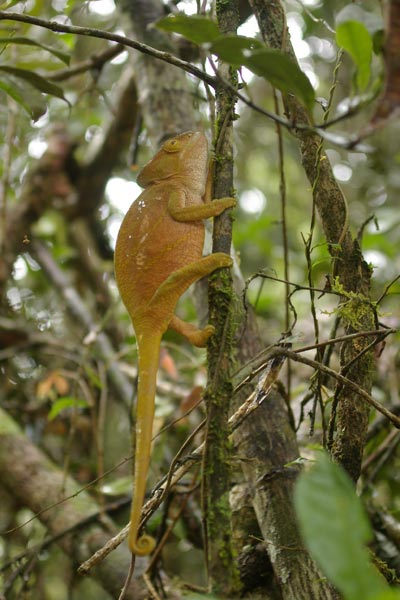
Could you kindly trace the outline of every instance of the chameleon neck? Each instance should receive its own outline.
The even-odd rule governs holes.
[[[138,349],[138,364],[139,370],[138,391],[136,415],[136,440],[133,499],[131,509],[129,536],[128,540],[130,549],[133,554],[143,556],[151,553],[155,546],[155,540],[147,535],[138,536],[142,507],[144,502],[147,477],[150,459],[151,445],[155,403],[157,373],[159,361],[161,334],[153,334],[148,335],[139,333],[137,337]]]

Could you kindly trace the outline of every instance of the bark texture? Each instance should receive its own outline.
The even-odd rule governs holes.
[[[184,131],[192,129],[197,120],[193,107],[193,95],[196,88],[190,89],[185,73],[179,69],[175,67],[136,52],[133,57],[136,79],[139,83],[139,100],[146,128],[150,139],[156,148],[166,139]],[[142,42],[163,51],[174,53],[174,47],[167,34],[151,26],[159,19],[165,16],[164,6],[159,2],[144,0],[117,0],[116,4],[125,18],[123,26],[127,33],[132,32],[134,39]]]
[[[229,596],[238,591],[239,580],[236,562],[233,554],[231,516],[229,501],[229,493],[231,486],[231,468],[232,448],[230,443],[228,422],[232,393],[231,371],[234,352],[233,283],[230,268],[214,272],[209,278],[209,294],[210,322],[215,328],[215,334],[208,342],[208,384],[205,396],[207,415],[207,427],[203,475],[203,499],[205,506],[206,545],[208,570],[213,590],[225,596]],[[233,196],[233,128],[234,110],[236,98],[234,94],[221,86],[216,89],[216,101],[215,154],[213,199]],[[213,239],[213,252],[223,252],[230,254],[232,239],[232,224],[231,211],[226,211],[214,220]],[[217,18],[220,29],[223,33],[235,33],[239,20],[239,11],[238,2],[232,0],[228,2],[217,2]],[[219,62],[218,67],[224,78],[228,79],[232,84],[236,85],[236,73],[227,65]]]

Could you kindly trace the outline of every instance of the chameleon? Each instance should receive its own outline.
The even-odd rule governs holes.
[[[203,133],[189,131],[167,140],[139,174],[136,181],[144,190],[133,203],[123,220],[117,237],[114,262],[116,280],[120,295],[130,316],[135,332],[138,354],[138,382],[135,431],[135,460],[128,544],[132,554],[142,556],[150,554],[155,546],[155,540],[147,534],[140,535],[141,510],[144,502],[150,459],[157,376],[161,339],[169,327],[183,335],[195,346],[204,347],[215,328],[209,324],[202,330],[180,319],[175,313],[178,300],[192,283],[220,268],[233,266],[229,254],[218,252],[202,257],[205,231],[203,220],[220,215],[224,210],[235,206],[234,197],[211,200],[206,192],[208,188],[208,156],[207,139]]]

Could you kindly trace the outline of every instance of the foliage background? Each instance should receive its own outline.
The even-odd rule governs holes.
[[[76,144],[75,157],[79,164],[93,165],[116,118],[118,100],[131,62],[127,50],[100,66],[71,77],[67,72],[110,46],[103,40],[53,32],[27,24],[1,21],[1,65],[32,70],[62,89],[66,101],[44,93],[15,75],[2,72],[0,124],[3,133],[1,174],[2,186],[1,230],[7,257],[10,219],[26,201],[34,212],[24,248],[15,253],[11,277],[4,277],[5,293],[0,320],[1,406],[18,422],[29,438],[82,487],[122,461],[122,466],[90,487],[101,505],[118,500],[111,515],[121,528],[127,520],[130,485],[130,419],[130,391],[136,377],[134,337],[113,280],[112,249],[120,221],[137,192],[130,163],[141,166],[153,152],[145,124],[128,134],[130,139],[114,136],[121,145],[108,154],[100,169],[104,176],[99,188],[108,181],[102,201],[76,206],[74,163],[69,164],[67,181],[59,175],[57,158],[46,156],[47,140],[56,139],[61,154]],[[375,112],[383,78],[382,54],[373,54],[370,85],[362,92],[355,87],[353,60],[345,53],[340,64],[333,100],[333,114],[340,114],[352,104],[363,101],[351,119],[340,121],[328,131],[337,138],[325,143],[328,156],[348,202],[350,228],[354,234],[363,228],[362,247],[365,259],[373,265],[372,299],[378,299],[400,271],[397,198],[399,193],[399,121],[393,120],[349,150],[344,143],[364,130]],[[281,215],[280,172],[276,128],[271,120],[240,103],[235,128],[236,184],[238,197],[233,240],[244,279],[261,270],[272,279],[254,278],[248,289],[248,299],[255,308],[260,332],[265,345],[277,342],[287,325],[285,318],[285,286],[271,278],[285,278]],[[204,353],[188,347],[173,334],[167,334],[163,351],[156,424],[160,433],[154,449],[151,483],[155,484],[166,471],[177,450],[204,415],[201,407],[183,416],[199,399],[206,380]],[[329,98],[337,54],[334,29],[340,17],[363,19],[374,33],[382,31],[383,21],[378,2],[356,3],[286,2],[287,22],[298,57],[319,98]],[[398,542],[381,529],[382,514],[395,520],[399,509],[398,436],[373,411],[360,486],[376,526],[375,549],[398,571]],[[2,581],[15,594],[28,593],[31,598],[110,598],[97,582],[76,577],[74,562],[53,544],[36,555],[34,562],[19,564],[15,583],[7,570]],[[307,286],[308,271],[303,238],[310,231],[311,191],[300,162],[298,147],[289,131],[283,131],[290,281]],[[123,21],[111,1],[7,2],[2,8],[67,23],[119,32]],[[201,551],[196,537],[201,526],[196,496],[175,528],[164,562],[166,571],[198,586],[206,583]],[[398,333],[389,338],[374,375],[373,396],[385,405],[398,410]],[[46,537],[46,527],[37,520],[2,537],[0,549],[4,562]],[[296,344],[305,345],[314,343],[308,291],[297,291],[292,298],[298,317],[294,333]],[[34,516],[6,487],[2,488],[1,530],[14,529]],[[312,276],[315,287],[324,288],[331,258],[317,221],[312,252]],[[309,389],[311,371],[302,364],[290,367],[291,407],[298,424],[301,404]],[[303,457],[312,457],[313,446],[321,444],[321,416],[317,411],[315,427],[310,436],[309,401],[297,432]],[[270,83],[243,70],[252,102],[274,113],[274,100]],[[40,164],[50,198],[47,207],[37,206],[27,191],[28,174]],[[315,301],[322,339],[329,337],[337,301],[327,293]],[[393,284],[379,307],[380,319],[389,327],[397,328],[399,281]],[[208,110],[203,85],[191,82],[195,106],[207,128]],[[187,294],[180,305],[180,314],[187,319],[197,318],[192,299]],[[3,42],[13,36],[29,38],[42,46]],[[117,384],[109,376],[110,363],[117,360],[120,376]],[[43,46],[50,46],[70,57],[69,66]],[[243,26],[242,33],[254,35],[254,17]],[[192,2],[177,2],[178,8],[191,13],[195,8]],[[333,382],[323,391],[328,413]],[[112,342],[113,352],[105,354],[102,335]],[[314,119],[321,123],[324,110],[317,104]],[[52,133],[48,126],[62,122],[65,128]],[[73,289],[76,295],[70,304],[64,289]],[[154,515],[152,528],[165,518],[163,513]],[[83,317],[73,313],[77,296]],[[280,375],[285,386],[289,383],[287,369]]]

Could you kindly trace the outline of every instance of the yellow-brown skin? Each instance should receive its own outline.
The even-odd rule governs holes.
[[[121,296],[131,318],[135,330],[138,347],[138,393],[136,417],[136,433],[134,495],[131,510],[129,545],[131,552],[138,555],[150,554],[156,545],[154,539],[147,535],[138,536],[142,505],[144,500],[150,457],[155,396],[161,337],[168,328],[175,329],[196,346],[203,347],[214,330],[210,324],[201,330],[190,324],[184,322],[174,315],[176,305],[180,297],[192,283],[219,268],[232,266],[231,258],[227,254],[217,253],[202,258],[204,230],[203,219],[219,215],[226,209],[235,206],[234,198],[226,198],[210,201],[205,196],[207,181],[207,142],[204,134],[197,132],[187,132],[167,141],[140,173],[136,181],[145,189],[130,208],[122,223],[117,240],[115,252],[115,274]]]

